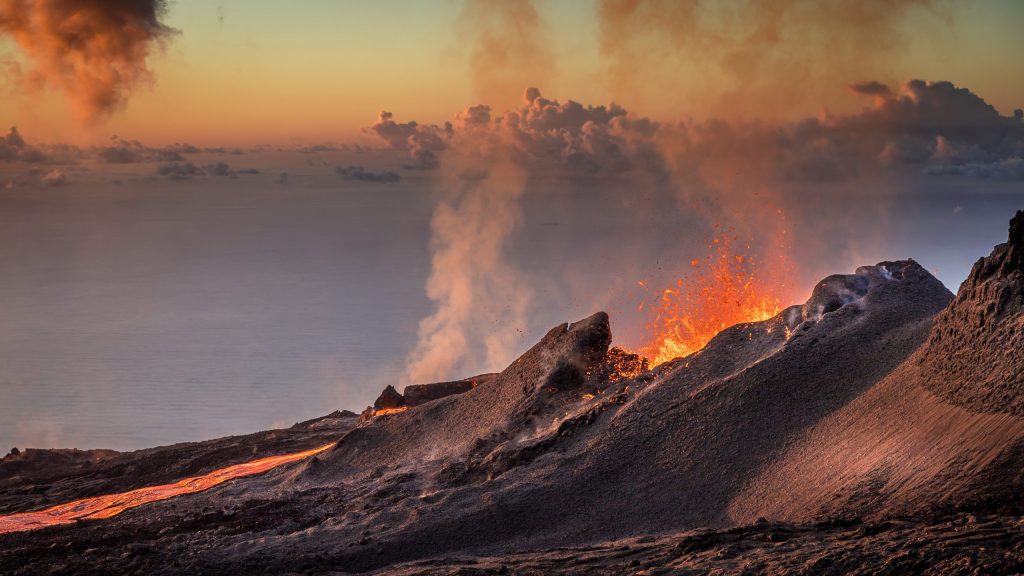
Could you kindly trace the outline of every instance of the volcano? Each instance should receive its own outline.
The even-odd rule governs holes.
[[[9,516],[83,499],[206,474],[259,457],[310,450],[261,474],[238,477],[199,491],[131,507],[106,519],[87,518],[0,535],[0,572],[15,574],[82,573],[540,574],[839,573],[1004,573],[1024,570],[1024,232],[1024,211],[1010,222],[1009,240],[978,261],[956,296],[913,260],[883,262],[821,280],[808,300],[761,321],[725,328],[699,351],[648,369],[644,360],[613,347],[610,319],[604,312],[556,326],[503,372],[398,391],[389,387],[362,416],[342,411],[283,430],[128,453],[30,450],[9,455],[0,464],[0,513]]]

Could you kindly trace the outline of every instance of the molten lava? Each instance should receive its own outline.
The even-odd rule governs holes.
[[[400,413],[407,411],[409,408],[409,406],[399,406],[401,407],[378,409],[380,410],[374,410],[372,414],[373,417],[377,417]]]
[[[171,484],[147,487],[121,493],[81,499],[39,511],[0,516],[0,534],[33,530],[51,526],[72,523],[80,519],[107,519],[131,508],[181,495],[203,491],[232,479],[262,473],[278,466],[306,458],[324,451],[335,444],[331,443],[317,448],[301,452],[268,457],[219,469],[202,476],[187,478]]]
[[[699,351],[720,331],[733,325],[765,320],[775,315],[781,310],[784,284],[769,280],[754,258],[745,252],[751,250],[748,244],[742,250],[735,245],[736,238],[722,237],[709,242],[709,254],[703,259],[689,262],[692,272],[677,280],[674,286],[661,291],[653,305],[647,307],[653,314],[647,328],[652,335],[651,341],[637,352],[649,359],[652,366]],[[773,262],[772,273],[781,278],[789,268],[788,261]]]
[[[613,347],[608,350],[605,358],[607,374],[606,376],[608,380],[613,382],[618,380],[635,378],[649,369],[649,360],[637,354],[629,352],[618,347]]]

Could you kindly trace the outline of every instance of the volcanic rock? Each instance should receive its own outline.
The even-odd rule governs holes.
[[[360,415],[348,410],[337,410],[327,415],[294,424],[290,429],[305,429],[309,430],[320,429],[335,429],[345,426],[348,420],[353,419],[357,419]]]
[[[608,351],[603,361],[596,371],[591,375],[591,379],[595,384],[599,385],[610,380],[619,380],[625,378],[635,378],[649,369],[649,360],[637,354],[629,352],[619,347],[612,347]]]
[[[374,410],[380,410],[397,408],[403,406],[405,402],[402,394],[398,393],[394,386],[388,385],[382,392],[375,401],[373,405]]]
[[[374,422],[373,426],[357,430],[343,439],[324,460],[347,470],[363,466],[406,465],[411,461],[441,462],[450,458],[464,458],[477,446],[491,446],[506,438],[518,436],[540,424],[539,417],[551,419],[549,413],[564,405],[565,397],[560,392],[573,390],[572,386],[583,382],[587,373],[603,359],[611,339],[608,315],[602,312],[575,323],[559,325],[548,332],[542,340],[494,378],[483,381],[465,393],[442,398]]]
[[[410,406],[416,406],[445,397],[466,392],[480,384],[494,379],[497,374],[486,374],[463,380],[406,386],[403,392],[404,405]]]
[[[977,261],[959,291],[953,304],[939,316],[921,360],[923,377],[929,390],[949,401],[973,411],[1007,413],[1024,417],[1024,329],[1024,211],[1018,211],[1010,223],[1008,241],[995,247],[990,255]]]
[[[820,319],[824,314],[835,311],[847,304],[860,299],[868,292],[869,282],[866,274],[855,274],[849,275],[832,275],[822,280],[815,286],[809,299],[802,307],[803,319]],[[866,269],[860,268],[858,272]]]
[[[872,279],[885,281],[926,280],[933,277],[915,261],[911,260],[892,262],[882,262],[874,266],[862,266],[856,269],[854,274],[838,274],[829,276],[822,280],[815,286],[809,299],[801,308],[801,316],[803,320],[820,320],[823,315],[837,310],[848,304],[860,301],[869,291]]]

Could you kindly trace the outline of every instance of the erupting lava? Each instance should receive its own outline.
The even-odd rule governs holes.
[[[766,320],[777,314],[782,309],[783,284],[769,281],[761,272],[754,258],[746,254],[735,246],[736,239],[725,236],[713,240],[708,244],[709,254],[702,260],[693,260],[689,263],[693,271],[676,281],[675,286],[662,291],[653,305],[645,307],[654,313],[647,327],[653,336],[650,343],[640,348],[638,352],[649,359],[653,367],[675,358],[687,356],[701,349],[721,330],[737,324]],[[782,261],[773,266],[773,271],[780,277],[789,268],[788,262]],[[745,245],[744,250],[749,251],[751,246]],[[641,287],[648,287],[642,281]]]
[[[171,484],[147,487],[121,493],[82,499],[38,511],[14,514],[0,517],[0,534],[33,530],[56,525],[72,523],[80,519],[107,519],[131,508],[181,495],[203,491],[232,479],[262,473],[278,466],[306,458],[324,451],[335,444],[331,443],[317,448],[301,452],[268,457],[219,469],[202,476],[187,478]]]

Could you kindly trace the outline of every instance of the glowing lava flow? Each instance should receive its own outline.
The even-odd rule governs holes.
[[[409,406],[402,406],[394,408],[386,408],[373,411],[372,415],[374,418],[387,415],[401,413],[407,411],[409,408]]]
[[[770,282],[760,274],[753,258],[744,255],[733,245],[734,239],[725,237],[714,239],[708,246],[710,253],[704,260],[691,260],[692,273],[679,279],[674,287],[662,290],[655,305],[647,307],[654,312],[648,327],[653,340],[637,352],[649,359],[652,367],[676,358],[687,356],[702,349],[717,333],[730,326],[769,319],[780,311],[784,285],[777,282]],[[789,268],[788,261],[773,262],[772,270],[776,276],[784,277]]]
[[[301,452],[268,457],[219,469],[202,476],[186,478],[175,483],[141,488],[123,493],[87,498],[55,506],[44,510],[0,516],[0,534],[38,529],[50,526],[72,523],[80,519],[104,519],[112,517],[128,509],[182,495],[203,491],[232,479],[259,474],[281,465],[300,460],[324,451],[335,444],[331,443],[317,448]]]

